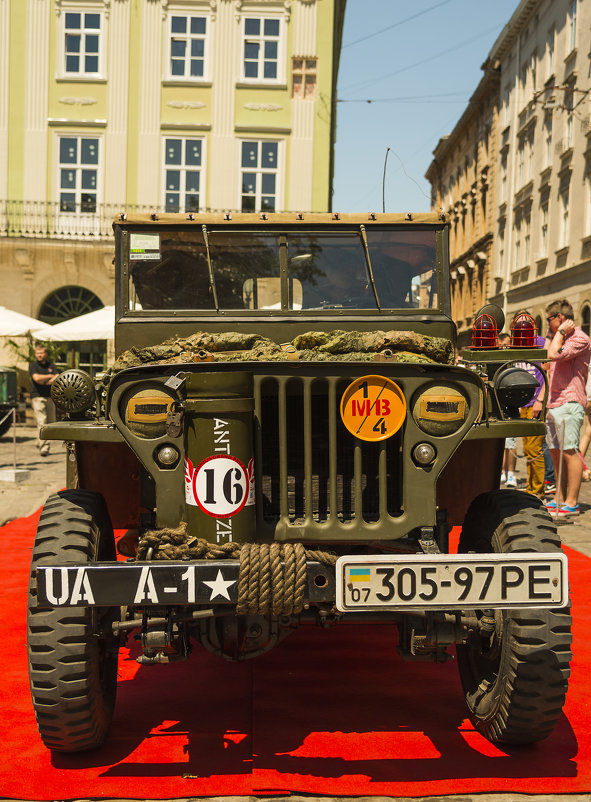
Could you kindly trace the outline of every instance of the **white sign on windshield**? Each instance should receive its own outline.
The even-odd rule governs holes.
[[[160,260],[160,234],[156,233],[130,233],[130,260]]]

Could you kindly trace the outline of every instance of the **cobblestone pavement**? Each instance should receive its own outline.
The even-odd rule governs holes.
[[[23,481],[0,481],[0,525],[19,517],[26,517],[36,511],[44,502],[47,496],[65,486],[65,446],[60,442],[52,442],[48,456],[42,458],[36,446],[36,426],[16,424],[16,470],[25,469],[29,471],[29,477]],[[0,439],[0,477],[7,471],[12,471],[15,460],[15,455],[13,431],[11,430]]]
[[[61,443],[52,443],[49,457],[41,457],[36,447],[36,429],[30,425],[17,425],[16,441],[17,467],[30,470],[30,477],[23,482],[12,482],[0,481],[0,525],[16,518],[30,515],[40,507],[47,496],[65,486],[65,449]],[[591,794],[522,794],[486,793],[480,794],[418,797],[355,797],[362,802],[464,802],[545,802],[591,802]],[[591,557],[591,481],[582,484],[580,499],[581,514],[572,520],[558,522],[560,535],[565,544],[582,552]],[[199,798],[199,802],[323,802],[331,798],[292,795],[284,797],[235,797]],[[12,431],[0,439],[0,475],[4,469],[12,469],[14,450]],[[525,459],[518,454],[516,474],[519,488],[525,485]],[[198,802],[191,799],[178,802]],[[522,443],[518,439],[518,453]],[[335,797],[331,802],[340,802]]]

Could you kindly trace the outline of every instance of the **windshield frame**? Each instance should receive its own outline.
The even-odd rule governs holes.
[[[274,309],[237,309],[229,308],[197,309],[191,308],[130,310],[130,268],[129,249],[130,235],[134,233],[142,234],[163,231],[193,231],[197,237],[202,238],[204,233],[192,223],[156,226],[131,223],[124,226],[116,226],[116,299],[118,319],[165,319],[169,318],[216,320],[223,318],[249,319],[258,318],[320,318],[413,317],[451,317],[449,279],[449,271],[443,269],[448,263],[448,227],[444,222],[440,225],[412,224],[399,225],[387,224],[365,224],[366,232],[405,231],[435,231],[435,268],[433,274],[437,289],[437,304],[432,307],[389,307],[380,301],[379,306],[367,308],[314,308],[292,309],[288,307],[289,270],[287,260],[287,248],[279,246],[279,272],[281,288],[281,307]],[[218,234],[243,233],[259,234],[266,233],[275,234],[281,244],[290,234],[313,235],[357,234],[360,238],[360,249],[362,245],[362,225],[348,223],[334,227],[326,224],[310,225],[288,224],[257,226],[246,224],[225,225],[221,224],[211,224],[207,226],[207,234],[210,238]]]

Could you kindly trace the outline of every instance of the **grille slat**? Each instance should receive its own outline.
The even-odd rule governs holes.
[[[303,408],[304,413],[303,417],[304,429],[304,483],[305,505],[305,517],[311,521],[313,517],[313,477],[312,454],[312,379],[304,379]]]
[[[378,476],[379,486],[379,517],[382,518],[388,514],[388,502],[387,493],[388,485],[387,480],[388,476],[387,471],[387,446],[385,442],[381,442],[380,444]]]
[[[287,382],[284,378],[279,378],[278,411],[279,445],[279,471],[280,493],[280,513],[282,517],[287,517],[289,513],[288,506],[288,454],[287,431]]]
[[[329,513],[331,521],[335,521],[337,517],[337,505],[334,500],[338,498],[337,489],[337,385],[337,381],[334,377],[329,380],[328,400],[329,434],[328,448],[329,462],[329,489],[330,499],[333,500],[329,505]]]

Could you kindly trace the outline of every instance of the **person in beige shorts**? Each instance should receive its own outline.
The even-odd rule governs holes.
[[[29,372],[31,379],[31,402],[38,430],[37,446],[41,455],[45,457],[49,454],[49,441],[41,440],[40,433],[41,427],[47,423],[55,422],[56,418],[55,406],[50,396],[50,386],[60,373],[55,366],[49,359],[49,354],[46,346],[39,345],[35,346],[35,360],[29,364]]]

